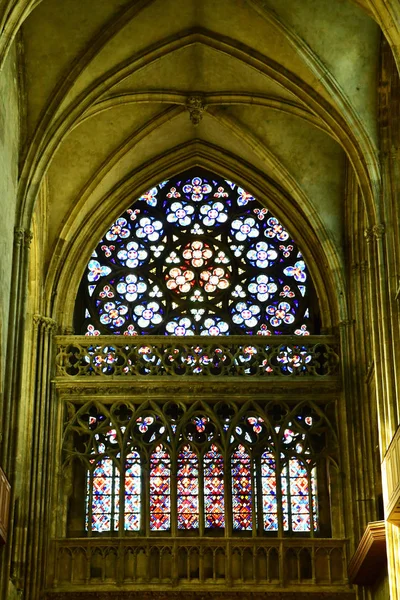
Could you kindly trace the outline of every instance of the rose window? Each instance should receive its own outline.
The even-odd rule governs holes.
[[[195,335],[260,335],[283,334],[304,336],[315,332],[313,309],[316,303],[306,264],[300,251],[282,223],[248,191],[199,168],[193,173],[185,173],[151,188],[111,225],[95,248],[82,281],[82,293],[86,296],[76,304],[76,330],[87,335],[114,334],[130,335],[153,334],[180,336]]]

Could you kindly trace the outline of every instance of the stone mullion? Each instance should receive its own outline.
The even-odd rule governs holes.
[[[263,489],[262,485],[263,483],[262,479],[261,458],[262,454],[258,453],[254,460],[255,464],[255,468],[254,470],[255,474],[256,492],[257,496],[256,501],[257,523],[257,528],[252,528],[257,530],[258,535],[262,535],[264,530],[264,523],[263,500]]]
[[[170,458],[170,520],[171,534],[173,537],[177,537],[178,527],[178,519],[177,515],[178,511],[177,506],[177,463],[178,449],[175,447],[168,450]]]
[[[258,488],[254,466],[254,454],[249,452],[250,462],[251,491],[252,503],[252,537],[257,537],[257,527],[258,523],[257,516],[257,506],[258,506],[257,502],[256,493],[258,492]]]
[[[228,450],[223,453],[224,463],[224,493],[225,515],[225,537],[231,537],[233,528],[233,518],[232,495],[232,478],[231,455],[232,451],[228,449]]]
[[[148,452],[144,453],[143,448],[140,453],[142,469],[141,470],[142,497],[141,508],[141,524],[140,529],[144,534],[147,539],[150,535],[150,458]]]
[[[204,537],[205,523],[205,501],[204,478],[204,452],[198,452],[196,453],[198,460],[198,499],[199,521],[199,533],[200,537]]]
[[[284,534],[283,516],[282,493],[282,471],[283,467],[281,458],[280,453],[281,440],[275,454],[275,465],[276,487],[277,506],[278,524],[278,537],[282,538]],[[288,517],[289,520],[289,514]]]

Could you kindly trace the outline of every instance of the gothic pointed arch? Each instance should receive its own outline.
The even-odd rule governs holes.
[[[286,334],[302,336],[318,332],[318,310],[316,297],[302,253],[289,233],[278,219],[250,193],[237,184],[198,167],[152,187],[111,224],[93,252],[82,280],[75,312],[75,330],[81,334],[97,336],[101,334],[132,335],[261,335]]]

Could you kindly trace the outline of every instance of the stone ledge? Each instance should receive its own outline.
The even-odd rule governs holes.
[[[386,538],[385,521],[377,521],[369,523],[359,543],[358,547],[349,564],[348,569],[349,578],[350,582],[359,585],[371,585],[375,582],[386,562]]]
[[[297,592],[292,590],[263,592],[239,591],[232,592],[214,591],[205,592],[183,591],[167,590],[169,591],[148,591],[106,592],[102,591],[94,592],[51,592],[46,594],[46,600],[243,600],[244,596],[248,600],[306,600],[312,598],[324,600],[355,600],[355,592],[351,591],[323,591],[317,587],[311,591],[303,592]]]

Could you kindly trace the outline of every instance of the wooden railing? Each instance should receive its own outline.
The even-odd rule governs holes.
[[[275,538],[268,539],[242,538],[105,538],[77,539],[53,540],[50,555],[52,562],[49,572],[48,590],[59,591],[66,589],[73,591],[113,590],[118,586],[128,590],[165,589],[177,586],[181,588],[193,589],[200,585],[202,590],[221,588],[233,589],[251,585],[251,589],[266,590],[288,588],[303,589],[316,585],[339,591],[348,589],[346,550],[346,540]]]
[[[194,336],[189,337],[141,336],[134,337],[114,336],[57,336],[56,340],[57,348],[57,378],[77,378],[91,376],[123,376],[127,377],[178,376],[208,376],[233,377],[250,376],[259,378],[274,377],[288,378],[309,377],[323,379],[337,379],[339,374],[338,340],[333,336],[223,336],[216,337]]]

